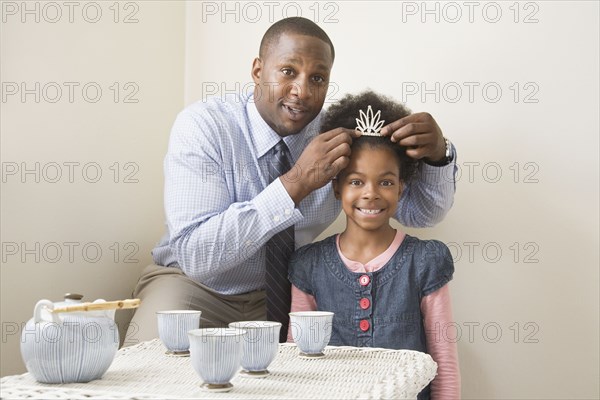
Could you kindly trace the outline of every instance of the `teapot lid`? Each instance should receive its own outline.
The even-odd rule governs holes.
[[[64,296],[65,302],[66,300],[70,300],[81,301],[84,296],[80,294],[74,293],[66,293]]]

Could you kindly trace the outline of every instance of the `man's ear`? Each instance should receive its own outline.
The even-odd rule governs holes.
[[[337,200],[340,200],[341,196],[340,194],[339,181],[337,177],[336,176],[331,182],[333,189],[334,195]]]
[[[258,57],[256,57],[253,62],[252,66],[251,75],[255,84],[259,84],[262,71],[262,60]]]

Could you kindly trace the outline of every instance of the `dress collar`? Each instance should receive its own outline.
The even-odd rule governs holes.
[[[399,230],[397,230],[394,238],[391,244],[384,252],[365,264],[363,264],[357,261],[351,260],[344,256],[340,248],[339,241],[340,235],[336,235],[336,247],[341,259],[347,268],[352,272],[359,273],[370,272],[374,272],[382,268],[394,255],[404,240],[405,234]]]

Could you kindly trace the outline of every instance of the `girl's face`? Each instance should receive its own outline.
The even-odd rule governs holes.
[[[353,149],[349,164],[338,176],[337,180],[333,182],[335,197],[342,202],[342,207],[347,217],[348,230],[356,228],[371,231],[389,228],[389,218],[394,216],[402,190],[402,185],[399,178],[399,163],[392,149],[384,147],[374,147],[364,146],[357,149]]]

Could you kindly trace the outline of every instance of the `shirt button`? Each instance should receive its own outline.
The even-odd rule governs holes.
[[[289,215],[291,214],[291,210],[289,209],[285,209],[284,211],[285,215]]]
[[[362,298],[361,300],[360,298],[359,304],[361,308],[361,309],[365,310],[369,308],[370,306],[370,300],[367,298]]]
[[[361,320],[359,325],[360,329],[364,332],[368,331],[370,327],[370,324],[368,320]]]
[[[367,275],[363,275],[359,277],[359,282],[361,286],[365,286],[369,285],[370,281],[370,277]]]
[[[280,220],[280,217],[278,216],[274,216],[273,219],[276,223],[277,222]]]

